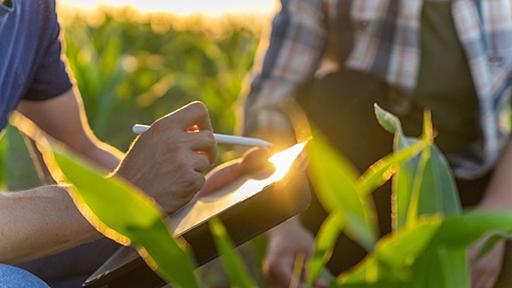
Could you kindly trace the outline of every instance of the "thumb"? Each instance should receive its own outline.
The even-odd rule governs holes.
[[[275,167],[267,160],[271,155],[271,151],[266,148],[254,148],[245,153],[242,158],[241,167],[240,165],[241,174],[248,174],[266,169],[273,172]]]
[[[198,193],[199,196],[207,195],[223,187],[236,180],[241,174],[241,164],[238,162],[232,162],[222,166],[215,169],[209,173],[206,178],[206,182]]]
[[[267,270],[265,268],[268,279],[274,287],[289,287],[292,280],[293,274],[293,264],[287,262],[282,259],[276,259],[273,263],[269,264]]]

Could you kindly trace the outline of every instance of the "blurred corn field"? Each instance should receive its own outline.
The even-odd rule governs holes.
[[[261,21],[241,17],[212,20],[202,17],[180,18],[165,14],[141,15],[131,8],[112,9],[102,8],[94,13],[62,8],[59,15],[63,30],[62,34],[68,66],[82,95],[91,127],[99,138],[123,150],[127,149],[134,136],[131,132],[131,126],[135,123],[149,123],[191,101],[202,100],[209,108],[214,129],[221,133],[233,133],[236,125],[239,98],[244,80],[252,64],[261,33]],[[6,154],[27,154],[18,136],[13,128],[8,130],[0,145],[0,160],[3,166],[0,170],[0,187],[21,189],[34,185],[33,181],[24,185],[26,174],[33,170],[29,163],[17,164],[16,168],[26,170],[11,176],[6,174],[6,166],[13,168],[14,164]],[[225,160],[236,156],[221,148],[219,160]]]
[[[131,9],[109,12],[104,10],[93,16],[75,14],[70,17],[63,17],[64,37],[68,62],[84,100],[91,126],[99,137],[124,150],[132,138],[130,128],[133,123],[150,123],[156,119],[193,100],[203,100],[210,109],[213,127],[218,131],[224,133],[232,133],[235,126],[237,100],[240,93],[244,78],[252,64],[258,40],[258,32],[242,22],[233,19],[227,23],[213,22],[208,24],[207,20],[196,19],[180,20],[170,16],[158,15],[151,17],[138,16]],[[219,29],[208,29],[208,26],[217,26]]]

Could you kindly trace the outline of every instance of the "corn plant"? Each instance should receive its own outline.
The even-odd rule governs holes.
[[[340,287],[469,287],[468,262],[466,258],[466,250],[468,246],[489,233],[498,231],[505,234],[512,228],[512,212],[473,211],[461,213],[456,187],[446,160],[433,143],[433,131],[429,113],[425,114],[423,135],[421,139],[408,138],[403,134],[399,120],[394,116],[376,106],[376,115],[381,125],[387,130],[395,135],[394,142],[395,152],[372,166],[368,171],[358,178],[350,164],[335,153],[321,137],[317,137],[310,150],[312,180],[321,200],[327,200],[331,203],[351,198],[366,202],[371,201],[367,196],[374,188],[388,180],[390,175],[394,175],[392,188],[393,222],[393,233],[375,242],[374,233],[364,239],[357,230],[374,231],[376,224],[361,213],[356,217],[350,212],[353,208],[338,209],[325,205],[331,212],[319,233],[316,251],[309,267],[311,278],[307,281],[311,285],[318,276],[323,264],[329,259],[329,252],[339,231],[344,230],[347,234],[366,248],[369,254],[362,262],[349,272],[339,275],[333,285]],[[402,153],[420,145],[420,150],[414,150],[418,155],[414,157],[397,157]],[[348,224],[356,218],[356,224],[366,226],[355,229]],[[372,206],[368,205],[366,215],[373,215]],[[489,243],[482,255],[491,249],[493,243]],[[352,175],[346,182],[338,179],[347,179],[346,175]],[[394,158],[400,160],[390,161]]]
[[[196,27],[191,23],[189,27],[181,28],[172,26],[172,18],[164,16],[155,19],[135,20],[131,12],[122,13],[118,11],[102,10],[95,17],[102,20],[90,25],[86,16],[80,14],[63,19],[63,31],[66,57],[79,89],[83,97],[92,128],[99,137],[122,149],[126,149],[131,141],[130,128],[132,123],[150,123],[171,111],[195,100],[200,100],[209,107],[213,126],[220,133],[234,133],[236,117],[236,102],[240,93],[244,77],[252,65],[259,35],[240,20],[215,33]],[[171,22],[164,32],[154,28],[162,22]]]
[[[468,246],[489,233],[495,233],[482,249],[480,256],[489,251],[498,238],[508,237],[512,226],[512,212],[480,211],[461,212],[454,181],[446,161],[433,142],[433,131],[429,113],[425,114],[424,132],[421,139],[406,138],[403,134],[398,119],[380,108],[376,107],[377,118],[385,129],[395,134],[395,152],[372,165],[363,175],[359,175],[349,162],[331,148],[321,135],[316,135],[309,148],[310,158],[310,172],[318,197],[330,214],[320,229],[314,255],[306,266],[309,286],[321,275],[330,276],[324,267],[330,256],[335,241],[342,231],[361,244],[368,252],[368,256],[352,270],[330,279],[334,287],[469,287],[468,264],[465,252]],[[114,177],[106,178],[104,174],[58,145],[53,145],[37,135],[32,135],[45,153],[45,159],[52,169],[54,177],[70,185],[69,191],[79,209],[95,228],[108,237],[126,245],[131,244],[138,248],[148,265],[176,287],[199,287],[204,286],[195,274],[193,260],[186,244],[172,236],[164,222],[162,212],[150,199],[128,183]],[[250,279],[221,222],[213,219],[211,227],[218,249],[233,286],[238,287],[255,287],[254,282]],[[378,231],[370,193],[393,176],[393,233],[381,239],[377,239]],[[296,272],[300,276],[300,265]]]

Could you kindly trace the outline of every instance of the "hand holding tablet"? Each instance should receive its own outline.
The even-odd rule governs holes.
[[[297,186],[296,176],[303,177],[299,172],[305,168],[305,158],[303,153],[306,143],[300,143],[267,158],[266,151],[261,149],[250,152],[238,165],[244,165],[246,173],[234,172],[228,168],[231,163],[216,169],[214,173],[228,173],[220,176],[213,175],[210,181],[218,182],[209,184],[214,188],[202,192],[189,203],[170,217],[171,229],[177,237],[182,237],[190,244],[198,265],[202,265],[217,256],[216,248],[208,227],[208,221],[213,217],[217,217],[222,220],[233,242],[239,245],[266,231],[305,210],[309,206],[310,196],[308,191]],[[135,250],[128,247],[123,247],[117,252],[84,283],[84,287],[102,287],[106,285],[110,287],[147,287],[148,281],[153,281],[155,288],[164,282],[146,266]],[[267,159],[273,165],[273,170],[260,170],[261,166],[265,167]]]

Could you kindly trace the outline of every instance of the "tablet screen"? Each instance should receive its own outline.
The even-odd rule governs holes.
[[[260,179],[254,175],[241,177],[241,178],[211,194],[199,198],[185,206],[176,213],[170,219],[170,224],[176,236],[182,235],[187,231],[215,216],[219,214],[230,207],[248,199],[261,191],[266,187],[283,179],[304,149],[306,143],[304,142],[295,145],[270,157],[268,161],[273,164],[275,168],[274,173],[264,179]]]

